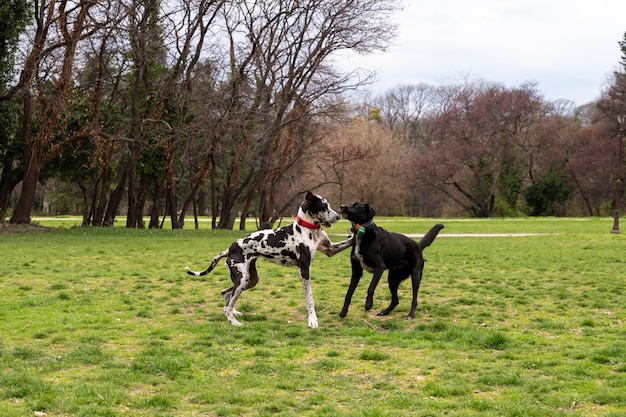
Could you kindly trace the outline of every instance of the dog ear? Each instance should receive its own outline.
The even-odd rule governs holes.
[[[367,209],[369,210],[369,214],[370,214],[372,218],[376,215],[376,213],[375,209],[368,204],[367,205]]]
[[[304,212],[307,212],[311,203],[312,203],[315,197],[313,193],[311,191],[307,191],[306,198],[305,196],[305,200],[301,205],[301,207]]]

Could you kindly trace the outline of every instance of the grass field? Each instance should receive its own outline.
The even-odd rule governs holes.
[[[350,277],[349,250],[330,258],[317,254],[311,275],[320,329],[308,330],[304,298],[296,270],[260,261],[260,285],[244,293],[237,304],[244,327],[231,327],[222,313],[221,290],[231,285],[223,266],[202,279],[186,276],[183,268],[204,269],[214,254],[225,248],[243,232],[209,230],[210,223],[201,223],[201,230],[70,229],[73,219],[40,220],[40,224],[67,226],[44,233],[0,234],[0,416],[300,416],[626,416],[626,234],[611,235],[611,219],[445,219],[446,229],[425,253],[426,267],[415,320],[403,320],[410,306],[410,285],[406,281],[400,288],[401,303],[389,318],[374,315],[388,304],[389,293],[383,281],[376,292],[374,311],[363,311],[368,274],[356,291],[348,317],[338,318]],[[425,233],[437,219],[378,219],[379,226],[409,234]],[[342,220],[329,231],[337,241],[347,234],[348,222]]]

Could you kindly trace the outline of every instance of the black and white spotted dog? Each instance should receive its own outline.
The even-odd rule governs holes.
[[[320,251],[330,257],[352,245],[349,239],[333,244],[321,226],[329,227],[341,217],[334,211],[326,200],[320,196],[307,191],[305,202],[301,204],[295,221],[287,226],[274,230],[262,230],[237,240],[227,249],[215,256],[207,269],[201,272],[193,272],[186,266],[187,273],[196,276],[203,276],[212,271],[220,259],[226,257],[226,265],[234,286],[221,291],[225,302],[224,312],[230,323],[236,327],[242,324],[233,316],[242,314],[234,309],[237,300],[243,291],[254,287],[259,279],[256,267],[257,258],[264,257],[277,264],[288,266],[297,266],[304,291],[308,314],[308,327],[317,329],[318,325],[312,294],[310,280],[310,268],[316,251]]]

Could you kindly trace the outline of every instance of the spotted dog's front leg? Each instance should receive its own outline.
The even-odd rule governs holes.
[[[302,243],[299,247],[298,269],[305,296],[306,304],[308,315],[308,328],[318,328],[318,323],[312,293],[310,278],[310,267],[313,257],[313,255],[308,247]]]
[[[323,253],[329,257],[331,257],[340,252],[346,249],[351,246],[352,242],[352,237],[351,237],[343,241],[337,243],[333,243],[327,238],[323,241],[319,245],[317,250]]]
[[[308,328],[318,328],[318,322],[313,299],[311,286],[310,279],[301,276],[301,280],[304,291],[305,296],[308,315]]]

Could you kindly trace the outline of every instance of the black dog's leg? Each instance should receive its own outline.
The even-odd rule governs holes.
[[[370,284],[368,288],[365,306],[365,310],[370,311],[373,306],[373,299],[376,288],[384,272],[384,267],[376,267],[374,270],[373,277]]]
[[[343,307],[340,313],[340,317],[344,318],[347,315],[349,306],[354,292],[363,274],[363,269],[359,261],[351,258],[352,270],[352,274],[350,284],[346,294]]]
[[[399,303],[398,293],[398,289],[403,277],[396,274],[390,270],[388,280],[388,284],[391,295],[391,301],[389,306],[385,309],[381,311],[376,315],[383,316],[387,315],[392,312]]]
[[[416,309],[418,304],[418,293],[421,282],[423,269],[423,262],[422,264],[417,265],[411,275],[412,287],[412,302],[410,311],[406,318],[407,319],[413,319],[415,314]]]

